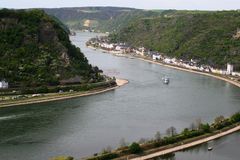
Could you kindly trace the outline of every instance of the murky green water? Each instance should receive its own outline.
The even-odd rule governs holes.
[[[169,126],[174,126],[179,130],[190,125],[195,119],[200,118],[205,122],[211,122],[217,116],[221,115],[228,116],[240,110],[240,89],[225,82],[208,77],[175,70],[144,62],[134,59],[129,59],[121,57],[116,57],[86,48],[83,43],[96,34],[90,33],[78,33],[77,37],[72,37],[72,41],[81,48],[92,64],[97,65],[108,75],[127,79],[131,82],[127,85],[114,91],[88,97],[77,98],[72,100],[67,100],[34,105],[4,108],[0,109],[0,159],[11,160],[42,160],[59,155],[71,155],[77,157],[83,157],[100,151],[105,147],[110,145],[114,148],[118,145],[121,138],[125,138],[129,142],[136,141],[143,137],[150,138],[159,130],[163,135]],[[175,159],[179,160],[186,159],[216,159],[220,160],[231,159],[237,160],[239,154],[235,152],[240,142],[240,138],[239,133],[237,133],[213,143],[221,144],[216,146],[212,152],[207,152],[204,145],[195,149],[185,152],[176,153]],[[166,75],[171,79],[170,85],[163,85],[161,78]]]

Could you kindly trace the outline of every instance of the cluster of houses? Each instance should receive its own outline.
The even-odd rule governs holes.
[[[149,57],[147,58],[151,57],[151,59],[155,61],[159,61],[164,63],[173,65],[193,70],[196,70],[204,72],[209,72],[217,74],[226,75],[231,75],[240,77],[240,72],[234,72],[234,66],[231,64],[227,64],[227,68],[225,69],[218,69],[214,68],[209,65],[202,65],[198,63],[198,61],[192,59],[188,61],[180,59],[172,58],[168,57],[163,54],[156,51],[152,51],[143,47],[141,47],[135,48],[130,46],[125,43],[110,43],[106,37],[97,37],[89,40],[86,44],[87,46],[91,46],[95,48],[100,48],[106,51],[108,51],[115,54],[130,54],[136,56]]]

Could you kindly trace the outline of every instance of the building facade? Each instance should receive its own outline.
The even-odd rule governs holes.
[[[227,66],[227,70],[226,74],[231,75],[233,71],[233,65],[228,63]]]
[[[8,82],[4,81],[6,80],[1,80],[0,83],[0,89],[7,89],[9,87]]]

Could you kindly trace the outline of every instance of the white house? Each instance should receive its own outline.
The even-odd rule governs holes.
[[[128,52],[129,48],[129,47],[124,44],[119,44],[121,45],[117,45],[115,48],[115,51],[120,51],[118,52],[124,53]]]
[[[161,56],[160,54],[153,54],[152,56],[153,60],[160,60]]]
[[[140,48],[133,49],[133,52],[137,54],[138,55],[144,56],[146,52],[146,49],[143,47],[138,47]]]
[[[115,47],[116,52],[117,51],[121,51],[122,47],[118,45]]]
[[[102,48],[110,49],[110,50],[114,48],[114,45],[113,44],[103,43],[100,45]]]
[[[211,68],[212,73],[214,73],[224,75],[226,74],[226,71],[219,69]]]
[[[233,65],[228,63],[227,66],[227,73],[228,75],[232,74],[233,70]]]
[[[235,76],[239,76],[240,78],[240,72],[232,72],[232,75]]]
[[[6,80],[1,80],[0,83],[0,89],[5,89],[9,87],[8,82],[4,81]]]
[[[163,61],[166,63],[172,63],[172,60],[169,58],[165,58]]]

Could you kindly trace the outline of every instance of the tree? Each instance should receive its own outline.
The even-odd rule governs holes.
[[[159,131],[157,131],[155,135],[155,139],[158,141],[162,140],[161,139],[161,135]]]
[[[60,157],[55,157],[50,160],[74,160],[74,158],[72,157],[58,156]]]
[[[184,136],[188,136],[190,132],[188,128],[185,128],[182,132],[182,133]]]
[[[201,127],[199,126],[203,123],[202,122],[200,118],[198,119],[196,119],[195,122],[191,123],[189,129],[193,131],[193,130],[197,130]]]
[[[139,153],[142,151],[142,150],[139,144],[135,142],[133,142],[129,147],[130,153],[134,154]]]
[[[196,130],[195,122],[194,124],[193,121],[190,125],[189,129],[192,130],[190,131]]]
[[[138,142],[139,144],[143,144],[147,142],[148,140],[144,138],[141,138]]]
[[[170,136],[173,136],[177,134],[176,128],[172,126],[166,130],[166,134]]]
[[[215,118],[215,123],[217,124],[223,122],[225,120],[224,116],[220,115],[222,116],[219,116]]]
[[[210,126],[207,122],[207,124],[201,124],[199,129],[201,130],[205,133],[209,133],[210,131]]]
[[[127,145],[127,144],[124,138],[123,138],[119,140],[121,141],[119,143],[120,147],[126,147]]]
[[[108,146],[102,150],[102,154],[104,154],[111,153],[112,149],[111,146]]]
[[[199,129],[200,129],[200,125],[201,127],[202,122],[201,118],[196,119],[196,123],[195,121],[196,125],[196,128]]]
[[[239,113],[234,113],[236,114],[232,115],[230,119],[232,123],[235,123],[240,121],[240,112],[237,112]]]

